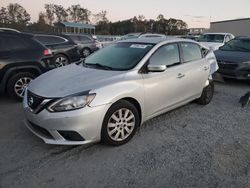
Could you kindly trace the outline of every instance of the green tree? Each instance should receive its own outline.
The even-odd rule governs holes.
[[[8,12],[6,8],[5,7],[1,7],[0,12],[0,24],[3,26],[9,23],[8,16]]]
[[[96,31],[97,29],[97,32],[98,34],[101,30],[102,34],[110,34],[110,31],[111,29],[109,21],[107,17],[107,11],[103,10],[102,11],[98,13],[93,15],[94,17],[94,22],[95,22],[97,26]]]
[[[45,4],[45,6],[46,18],[50,26],[51,25],[52,26],[54,19],[55,21],[54,10],[54,5],[52,4]]]
[[[67,9],[67,11],[70,17],[70,21],[76,22],[80,22],[85,23],[90,21],[89,16],[90,18],[91,12],[89,10],[82,7],[78,4],[79,5],[73,5]]]
[[[28,25],[29,22],[31,18],[27,11],[20,5],[16,3],[11,3],[7,6],[8,16],[8,20],[10,24],[15,25],[19,25],[24,26]]]
[[[53,5],[53,11],[56,16],[57,20],[57,22],[63,21],[67,21],[68,14],[66,10],[65,10],[63,6],[59,5]]]

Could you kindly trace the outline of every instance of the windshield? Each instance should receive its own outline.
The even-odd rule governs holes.
[[[243,39],[234,39],[232,40],[227,43],[222,47],[221,46],[220,50],[229,51],[235,51],[250,52],[250,38],[249,40]]]
[[[93,66],[97,68],[101,68],[111,70],[127,70],[131,69],[136,66],[139,62],[153,46],[152,44],[127,43],[123,42],[125,43],[118,43],[111,46],[106,47],[98,51],[85,59],[85,65],[88,66]]]
[[[204,35],[203,35],[198,38],[198,42],[208,42],[219,43],[223,43],[224,41],[224,39],[225,35],[215,34],[206,34]]]

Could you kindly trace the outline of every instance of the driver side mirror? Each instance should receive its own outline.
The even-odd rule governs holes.
[[[150,64],[147,66],[148,72],[163,72],[167,69],[166,65],[154,65]]]

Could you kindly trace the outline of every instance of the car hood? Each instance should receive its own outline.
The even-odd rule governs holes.
[[[207,42],[200,42],[201,44],[207,47],[212,50],[215,50],[220,49],[218,48],[224,45],[223,43],[219,43]]]
[[[214,52],[217,60],[218,62],[233,63],[240,63],[250,61],[250,52],[244,52],[232,51],[228,51],[218,50]]]
[[[28,90],[37,95],[47,98],[56,98],[63,97],[78,93],[87,91],[101,87],[105,85],[123,80],[125,75],[124,71],[112,71],[96,69],[88,68],[75,64],[70,65],[52,70],[40,76],[31,82],[28,88]]]

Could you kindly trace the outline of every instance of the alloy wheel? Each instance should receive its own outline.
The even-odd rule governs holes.
[[[83,52],[83,57],[86,57],[90,55],[90,50],[88,49],[84,49]]]
[[[14,86],[14,90],[17,95],[22,98],[24,97],[24,94],[26,89],[29,84],[33,79],[29,77],[23,77],[18,80],[17,81]]]
[[[108,122],[107,128],[108,134],[111,139],[115,141],[122,141],[129,137],[133,131],[135,127],[135,116],[131,110],[124,108],[118,110],[112,114]]]
[[[66,65],[68,65],[68,59],[67,58],[63,56],[58,56],[60,57],[57,57],[55,61],[56,67],[62,67]]]

